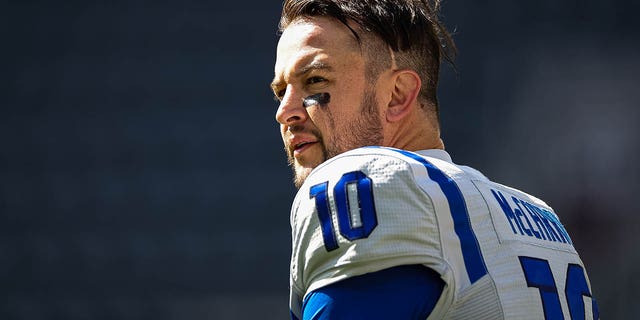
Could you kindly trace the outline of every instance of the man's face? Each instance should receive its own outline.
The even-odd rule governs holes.
[[[374,86],[375,79],[365,79],[365,60],[353,35],[346,26],[336,20],[318,17],[294,21],[285,29],[278,44],[273,90],[280,103],[275,117],[279,123],[287,155],[294,171],[296,187],[300,187],[313,168],[336,155],[355,148],[368,145],[379,145],[382,141],[382,130]]]

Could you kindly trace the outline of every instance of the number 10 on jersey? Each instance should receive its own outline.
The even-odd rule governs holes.
[[[345,238],[351,241],[368,237],[378,224],[373,197],[373,188],[371,179],[360,171],[353,171],[343,175],[333,188],[333,198],[335,202],[335,212],[338,223],[338,231]],[[328,181],[315,185],[310,188],[310,198],[315,198],[315,202],[325,247],[328,252],[339,248],[333,221],[330,200],[328,196]],[[349,194],[355,191],[357,194],[354,196]],[[357,203],[352,203],[353,199],[357,199]]]

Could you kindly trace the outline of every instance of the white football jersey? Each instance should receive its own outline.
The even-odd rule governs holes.
[[[471,168],[453,164],[449,155],[444,150],[427,150],[415,152],[379,147],[366,147],[347,152],[330,159],[313,170],[297,194],[291,210],[292,241],[291,276],[291,310],[299,319],[302,299],[312,291],[344,279],[401,265],[422,264],[438,272],[446,285],[429,319],[593,319],[598,310],[591,298],[590,283],[583,264],[572,244],[571,239],[551,208],[542,201],[521,191],[492,182],[479,172]]]

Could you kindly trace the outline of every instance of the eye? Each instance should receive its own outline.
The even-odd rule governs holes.
[[[307,79],[307,84],[314,84],[327,81],[323,78],[318,76],[314,76]]]
[[[282,89],[280,90],[275,92],[274,100],[279,101],[281,101],[284,96],[286,92],[286,89]]]

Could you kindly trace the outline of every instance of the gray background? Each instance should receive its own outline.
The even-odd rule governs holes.
[[[289,206],[294,194],[274,115],[277,107],[269,90],[277,39],[276,28],[281,1],[243,1],[50,2],[18,1],[0,4],[0,298],[0,319],[282,319],[288,317]],[[449,1],[444,4],[444,21],[455,33],[460,51],[457,76],[445,66],[440,91],[444,141],[455,162],[476,167],[495,180],[529,191],[545,199],[560,215],[588,269],[594,291],[604,319],[624,319],[640,313],[640,250],[635,248],[640,230],[638,188],[640,73],[638,1]]]

